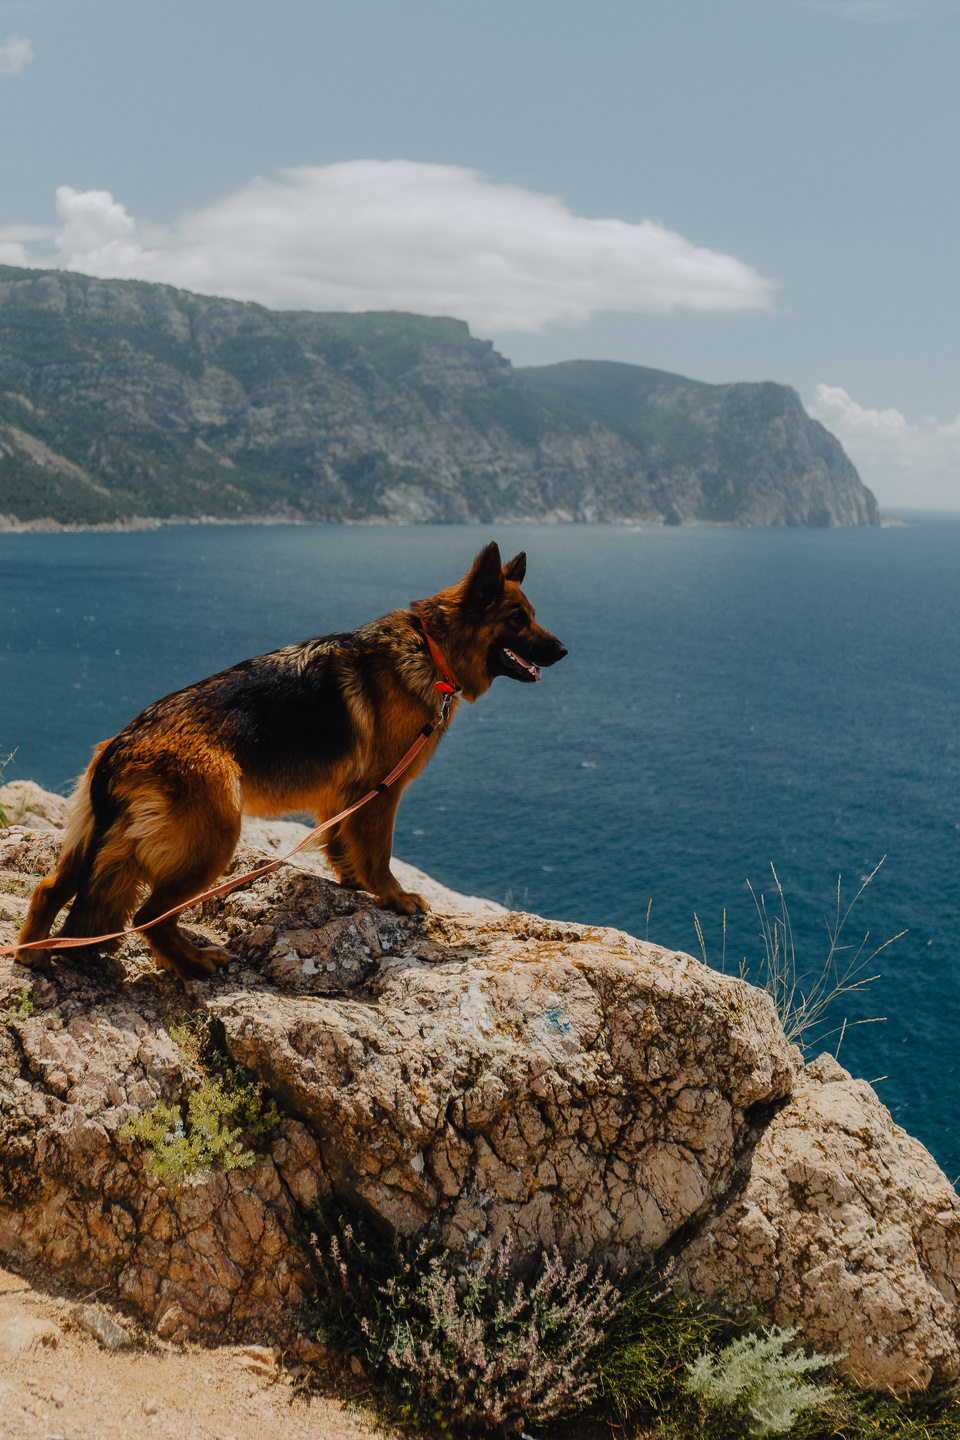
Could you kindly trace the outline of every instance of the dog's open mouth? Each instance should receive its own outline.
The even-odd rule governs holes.
[[[539,666],[525,660],[509,648],[504,647],[502,652],[507,664],[508,670],[513,669],[519,672],[519,678],[530,679],[538,683],[541,679],[541,671]]]

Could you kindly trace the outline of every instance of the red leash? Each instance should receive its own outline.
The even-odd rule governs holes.
[[[387,790],[406,770],[435,731],[446,719],[452,697],[461,692],[444,663],[437,647],[424,629],[424,633],[434,664],[444,678],[433,686],[443,697],[439,714],[421,729],[414,743],[390,773],[373,789],[355,803],[319,825],[285,855],[260,867],[197,895],[143,925],[96,937],[53,937],[24,944],[0,946],[0,955],[16,954],[20,951],[88,947],[140,933],[206,900],[216,898],[277,869],[317,837]]]

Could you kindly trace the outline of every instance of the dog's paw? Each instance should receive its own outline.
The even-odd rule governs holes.
[[[419,893],[402,891],[399,896],[398,913],[410,914],[430,912],[430,905]]]
[[[51,949],[38,949],[36,950],[18,950],[13,957],[14,963],[24,967],[39,970],[47,970],[52,968],[53,962],[53,957]]]
[[[215,968],[231,964],[237,957],[225,948],[211,945],[212,946],[197,947],[196,956],[200,963],[209,964],[211,974]]]
[[[389,910],[402,915],[412,915],[419,912],[425,913],[430,911],[429,903],[420,895],[414,892],[400,890],[396,892],[376,899],[381,908]]]
[[[176,953],[163,954],[154,949],[154,957],[161,967],[177,975],[181,981],[206,980],[215,974],[218,968],[231,963],[236,957],[224,948],[217,946],[202,946],[190,944],[178,948]]]

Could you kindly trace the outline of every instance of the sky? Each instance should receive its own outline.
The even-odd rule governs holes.
[[[92,274],[143,278],[282,307],[407,310],[460,317],[518,366],[592,357],[652,366],[712,382],[772,379],[796,387],[809,411],[836,433],[885,508],[960,508],[960,0],[484,0],[201,0],[0,0],[0,264],[66,267]]]

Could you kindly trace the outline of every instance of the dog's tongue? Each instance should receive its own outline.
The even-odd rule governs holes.
[[[510,649],[506,649],[506,654],[517,663],[531,673],[535,681],[539,682],[541,679],[541,671],[539,666],[525,660]]]

